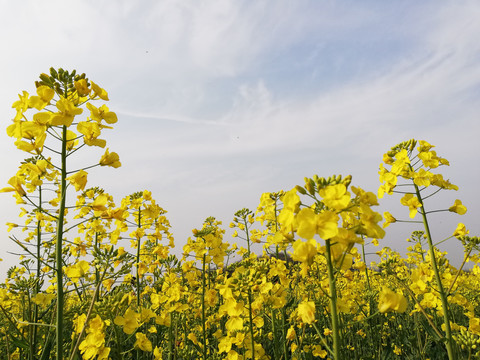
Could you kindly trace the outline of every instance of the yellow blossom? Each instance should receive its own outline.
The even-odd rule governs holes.
[[[462,236],[464,236],[468,234],[469,232],[466,228],[464,224],[463,223],[459,223],[453,234],[453,236],[457,237]]]
[[[107,148],[105,153],[101,158],[99,164],[102,166],[110,166],[116,168],[120,167],[121,165],[118,154],[114,152],[110,153],[108,148]]]
[[[138,332],[134,335],[136,336],[136,341],[134,345],[135,348],[139,348],[140,350],[148,352],[152,352],[153,349],[151,341],[148,339],[146,335],[140,332]]]
[[[315,303],[312,301],[304,301],[298,305],[297,311],[300,318],[302,322],[310,324],[315,321]]]
[[[108,93],[102,88],[96,84],[92,81],[91,82],[91,87],[94,93],[94,97],[97,96],[101,98],[103,100],[108,101]]]
[[[457,199],[456,199],[454,203],[454,205],[449,208],[449,211],[452,212],[459,213],[457,214],[463,215],[467,212],[467,208],[462,204],[461,200]]]
[[[339,183],[341,184],[331,185],[319,190],[319,194],[322,198],[323,203],[328,207],[337,210],[343,210],[349,205],[350,201],[350,194],[347,190],[345,184]]]
[[[407,300],[402,294],[393,292],[393,291],[386,287],[384,287],[380,293],[378,304],[379,311],[383,313],[385,312],[394,311],[401,312],[405,312],[407,305]]]
[[[409,214],[410,218],[414,218],[418,211],[418,208],[422,206],[417,198],[417,197],[410,193],[407,193],[402,197],[400,201],[402,205],[410,207],[409,208],[410,212]]]
[[[87,182],[87,177],[88,173],[83,170],[81,170],[76,173],[66,178],[70,181],[70,183],[75,187],[75,191],[84,190],[85,186]]]
[[[331,211],[327,211],[317,214],[310,208],[305,208],[300,210],[296,217],[296,222],[298,227],[297,234],[303,238],[308,240],[313,238],[316,233],[323,239],[329,239],[338,234],[338,215]]]

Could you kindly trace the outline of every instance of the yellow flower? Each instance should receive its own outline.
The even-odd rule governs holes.
[[[84,260],[82,260],[72,265],[65,268],[65,274],[73,281],[71,282],[77,283],[81,277],[83,277],[88,271],[90,267],[89,263]]]
[[[310,208],[305,208],[300,210],[296,217],[296,221],[298,226],[297,232],[299,236],[305,239],[312,239],[316,233],[323,239],[330,239],[338,234],[338,215],[330,211],[325,211],[319,214],[315,214],[314,210]]]
[[[47,307],[56,296],[55,294],[49,294],[41,293],[37,293],[32,299],[32,300],[34,303],[43,307]]]
[[[295,330],[293,326],[291,326],[288,330],[287,332],[286,339],[290,340],[294,340],[296,335],[296,334]]]
[[[410,207],[409,208],[410,212],[409,214],[410,218],[414,218],[418,211],[418,208],[422,206],[417,198],[417,197],[410,193],[408,193],[403,196],[400,201],[402,205]]]
[[[29,107],[33,107],[37,109],[37,110],[41,110],[47,105],[48,105],[53,98],[55,94],[55,91],[51,88],[47,86],[39,86],[36,91],[38,96],[34,96],[30,97],[29,102]]]
[[[218,352],[220,353],[224,353],[222,352],[228,353],[231,349],[233,342],[234,339],[236,339],[229,336],[225,336],[220,339],[218,347]]]
[[[81,170],[76,173],[66,178],[66,179],[70,181],[70,183],[74,186],[76,191],[82,190],[84,189],[87,182],[87,176],[88,174],[85,170]]]
[[[66,136],[67,142],[66,147],[67,145],[67,150],[72,150],[78,145],[78,141],[77,137],[78,137],[76,133],[70,130],[67,130],[67,132]]]
[[[314,345],[312,351],[312,355],[316,357],[325,358],[328,354],[326,350],[321,348],[321,346],[319,345]]]
[[[23,91],[21,96],[19,93],[19,100],[18,100],[12,104],[12,108],[14,108],[18,111],[14,119],[14,121],[16,121],[22,118],[23,113],[28,109],[29,102],[28,100],[29,96],[28,92],[24,91]]]
[[[468,234],[469,232],[466,228],[464,224],[463,223],[459,223],[457,226],[456,230],[454,231],[453,236],[457,237],[462,236],[464,236]]]
[[[331,185],[319,190],[319,194],[323,199],[323,203],[328,207],[337,210],[343,210],[349,205],[350,201],[350,194],[347,190],[345,184],[337,184],[335,185]]]
[[[106,121],[105,122],[109,124],[113,124],[117,122],[118,120],[116,113],[112,112],[110,112],[108,107],[105,105],[103,105],[98,108],[93,105],[87,102],[86,107],[90,110],[91,114],[90,119],[94,120],[98,123],[100,123],[102,119]]]
[[[463,215],[467,212],[467,208],[462,204],[461,200],[457,199],[456,199],[454,203],[454,205],[449,208],[449,211],[452,212],[459,213],[457,214]]]
[[[95,216],[99,216],[102,212],[107,210],[107,207],[106,207],[108,199],[108,195],[104,194],[101,194],[97,196],[97,197],[92,203],[90,206],[94,212]]]
[[[101,135],[101,129],[98,123],[92,122],[87,122],[83,121],[78,123],[77,127],[77,131],[84,135],[83,139],[85,144],[89,146],[97,146],[103,148],[106,146],[106,140],[96,138]]]
[[[303,301],[303,302],[299,304],[297,311],[300,318],[302,322],[310,324],[311,323],[315,320],[315,303],[312,301]]]
[[[74,103],[67,99],[63,98],[57,101],[56,106],[60,112],[54,114],[51,120],[51,125],[64,125],[68,127],[71,125],[75,116],[81,114],[83,111],[83,109],[76,107]]]
[[[470,318],[469,323],[469,331],[476,335],[480,335],[480,318],[472,317],[474,318]]]
[[[395,223],[397,221],[395,217],[390,213],[388,212],[384,212],[383,215],[385,219],[385,221],[383,225],[383,229],[384,228],[388,227],[391,223]]]
[[[79,96],[83,97],[88,95],[91,91],[92,90],[88,88],[88,85],[86,79],[81,79],[79,80],[74,82],[75,89],[77,90]]]
[[[294,253],[293,251],[292,259],[295,261],[300,261],[303,263],[307,263],[308,265],[312,264],[314,256],[317,254],[317,242],[313,239],[311,239],[306,242],[304,242],[299,239],[294,242],[293,247]]]
[[[99,164],[102,166],[110,166],[116,168],[120,167],[121,165],[118,154],[114,152],[110,153],[108,148],[107,148],[105,153],[101,158]]]
[[[140,326],[139,319],[139,314],[138,314],[130,308],[128,308],[123,317],[121,316],[117,316],[114,320],[115,324],[123,327],[123,331],[127,334],[131,334]]]
[[[22,197],[26,195],[26,193],[22,186],[22,181],[20,177],[16,176],[13,177],[8,180],[8,184],[12,186],[13,187],[8,187],[0,189],[0,192],[11,192],[15,191],[18,195]]]
[[[388,288],[384,287],[380,293],[378,304],[379,311],[383,313],[385,312],[394,311],[401,312],[405,312],[407,305],[407,301],[405,297],[401,294],[394,292]]]
[[[102,88],[96,84],[92,81],[91,82],[91,86],[94,93],[94,97],[97,96],[101,98],[103,100],[108,101],[108,93]]]
[[[136,341],[134,345],[135,348],[139,348],[140,350],[148,352],[152,352],[153,349],[152,344],[145,334],[141,333],[137,333],[135,334],[136,338]]]

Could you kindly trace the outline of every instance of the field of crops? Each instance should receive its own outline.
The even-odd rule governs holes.
[[[262,194],[257,210],[241,209],[233,215],[231,224],[224,225],[212,217],[193,229],[180,257],[173,255],[174,241],[166,211],[158,205],[148,190],[129,195],[117,202],[105,190],[88,183],[88,169],[98,166],[121,167],[118,153],[110,152],[100,134],[114,127],[118,117],[103,103],[109,99],[106,91],[83,74],[53,69],[37,81],[35,96],[24,91],[13,105],[16,115],[6,130],[17,148],[29,154],[1,192],[11,192],[19,205],[19,222],[9,223],[9,235],[22,255],[0,286],[0,359],[138,359],[284,359],[480,359],[480,297],[479,238],[471,235],[462,222],[444,237],[464,246],[464,262],[457,268],[448,263],[448,255],[438,250],[430,235],[429,218],[429,199],[458,188],[437,171],[448,164],[427,141],[410,140],[397,145],[382,156],[378,194],[363,190],[348,176],[312,177],[290,190]],[[411,226],[414,230],[410,237],[406,257],[380,245],[387,226]],[[69,165],[78,152],[88,152],[90,146],[106,148],[100,159],[79,169]],[[395,196],[405,208],[404,214],[377,213],[375,207],[383,196]],[[439,210],[458,216],[468,211],[459,199]],[[365,262],[365,246],[378,252],[379,262]],[[233,230],[233,239],[224,238],[225,225]],[[253,245],[263,247],[263,256],[253,251]],[[466,261],[474,264],[468,272],[463,269]]]

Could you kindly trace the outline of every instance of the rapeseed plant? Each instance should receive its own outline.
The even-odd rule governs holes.
[[[108,100],[108,93],[83,74],[52,69],[50,75],[42,74],[32,97],[25,90],[14,103],[13,123],[6,130],[17,148],[30,154],[1,192],[11,192],[20,206],[23,223],[8,223],[8,232],[22,251],[18,264],[10,269],[0,289],[0,353],[2,358],[36,360],[55,359],[206,359],[368,359],[385,358],[436,359],[477,358],[480,332],[479,254],[480,242],[461,222],[447,239],[433,243],[428,218],[436,211],[447,211],[462,215],[468,210],[459,199],[442,210],[426,210],[427,200],[441,190],[458,189],[434,170],[449,163],[437,155],[428,142],[411,140],[395,146],[383,156],[378,197],[400,193],[400,203],[408,209],[406,218],[386,211],[382,216],[372,209],[379,203],[375,194],[351,185],[352,177],[306,178],[304,186],[263,194],[255,212],[245,208],[235,213],[230,227],[238,244],[226,243],[221,222],[210,216],[187,240],[181,260],[171,253],[175,243],[165,211],[146,189],[122,198],[119,207],[105,189],[90,186],[88,170],[100,166],[121,167],[119,155],[110,151],[101,135],[119,119],[103,102]],[[411,222],[423,224],[423,229],[412,232],[405,257],[385,246],[377,251],[378,261],[366,264],[366,249],[384,237],[387,226]],[[455,269],[437,245],[453,237],[465,247],[461,266]],[[95,164],[72,170],[70,159],[80,150],[88,147],[105,149]],[[469,272],[463,269],[468,261],[474,265]]]

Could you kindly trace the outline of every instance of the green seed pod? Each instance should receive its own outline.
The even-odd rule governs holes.
[[[306,192],[305,188],[302,187],[298,185],[294,187],[296,188],[296,189],[300,194],[305,195],[306,195],[307,191]]]
[[[58,74],[56,70],[52,67],[50,69],[50,73],[53,78],[57,78],[58,76]]]
[[[349,175],[347,176],[343,179],[343,183],[347,188],[350,185],[352,180],[352,177],[353,176]]]
[[[43,73],[42,74],[41,73],[39,77],[43,82],[47,83],[51,83],[50,77],[47,74]]]
[[[315,193],[315,185],[312,179],[305,178],[305,188],[308,193],[312,195]]]

